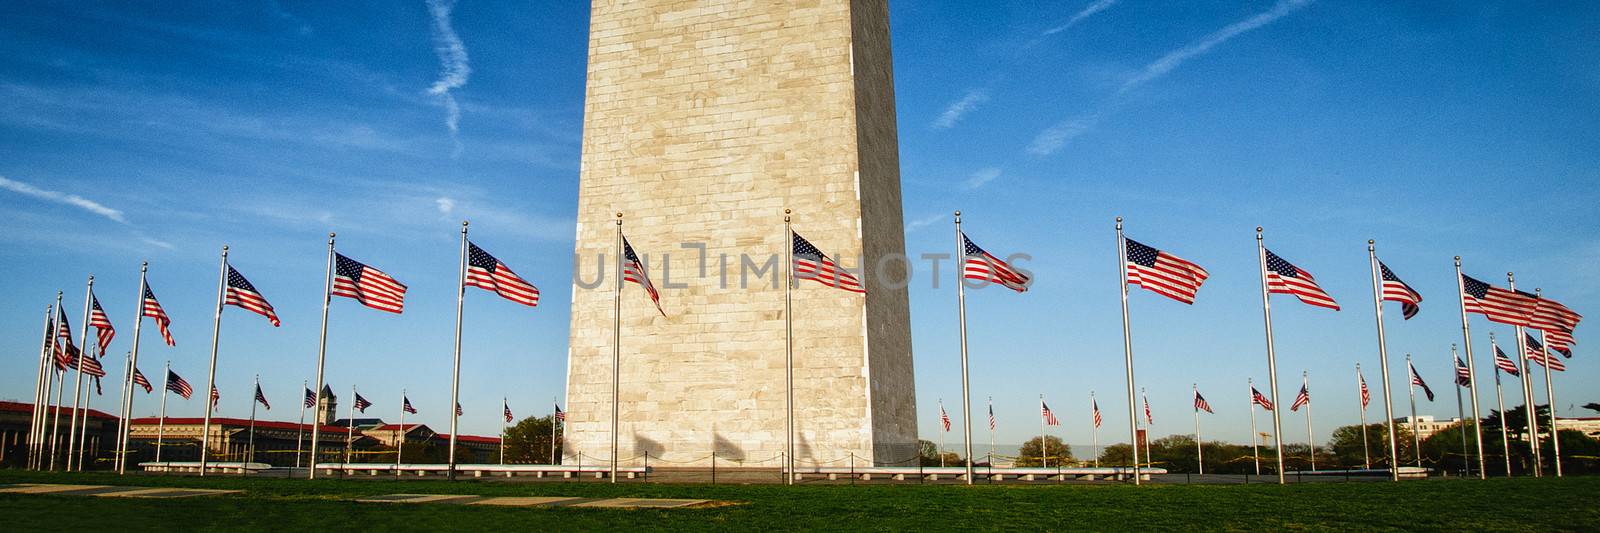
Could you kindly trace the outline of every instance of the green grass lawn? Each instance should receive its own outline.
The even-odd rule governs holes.
[[[1287,485],[979,485],[812,485],[808,486],[561,483],[419,480],[318,480],[89,474],[56,474],[0,470],[0,483],[70,483],[236,489],[246,491],[238,495],[165,500],[0,494],[0,523],[13,530],[36,526],[51,529],[175,529],[307,531],[313,528],[482,530],[511,527],[518,530],[646,528],[651,529],[873,530],[984,529],[1309,529],[1600,530],[1600,477],[1335,483]],[[739,505],[700,509],[624,510],[564,508],[513,508],[412,504],[363,504],[346,501],[353,497],[396,493],[472,494],[498,496],[651,497],[708,499],[735,502]]]

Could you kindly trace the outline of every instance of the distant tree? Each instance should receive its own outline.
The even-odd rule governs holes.
[[[548,464],[551,460],[551,433],[552,415],[542,417],[528,417],[507,428],[504,436],[506,449],[506,462],[522,464]],[[559,459],[562,450],[560,434],[558,432],[554,455]]]
[[[1049,435],[1043,443],[1043,452],[1048,458],[1048,466],[1070,465],[1073,461],[1070,448],[1064,444],[1060,438]],[[1041,454],[1041,439],[1036,437],[1025,442],[1019,450],[1019,456],[1015,461],[1015,465],[1021,467],[1037,467],[1043,465]]]
[[[1344,468],[1358,468],[1363,465],[1362,426],[1355,425],[1337,427],[1333,433],[1327,451],[1338,466]],[[1383,423],[1376,423],[1365,426],[1370,464],[1373,468],[1387,468],[1389,464],[1389,454],[1387,425]],[[1410,428],[1404,424],[1395,424],[1397,449],[1402,465],[1407,464],[1406,459],[1413,457]],[[1319,453],[1319,461],[1323,460]]]

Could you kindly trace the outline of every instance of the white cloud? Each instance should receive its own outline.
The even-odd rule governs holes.
[[[971,89],[960,99],[950,104],[933,123],[934,129],[948,129],[952,127],[966,114],[982,103],[989,99],[987,91],[980,89]]]
[[[1068,142],[1087,131],[1095,125],[1097,119],[1091,118],[1081,118],[1077,119],[1070,119],[1056,124],[1038,134],[1027,150],[1031,154],[1037,156],[1046,156],[1054,153]]]
[[[1148,65],[1137,75],[1125,82],[1121,90],[1125,92],[1133,88],[1161,77],[1180,66],[1186,61],[1202,54],[1236,36],[1269,24],[1309,4],[1313,0],[1279,0],[1271,9],[1227,26],[1197,41],[1169,53]]]
[[[16,181],[0,176],[0,187],[20,194],[51,202],[72,206],[123,224],[127,224],[122,211],[108,207],[95,201],[84,198],[77,195],[42,189],[27,183]]]
[[[1064,31],[1076,25],[1080,22],[1117,4],[1119,0],[1097,0],[1077,13],[1065,23],[1059,26],[1051,28],[1043,32],[1043,35],[1050,35]]]
[[[427,4],[433,20],[433,37],[435,53],[439,58],[441,66],[441,75],[428,90],[429,94],[439,97],[446,111],[446,124],[456,145],[454,154],[458,156],[461,148],[458,136],[461,110],[451,91],[462,87],[467,83],[471,70],[464,44],[451,26],[450,16],[454,6],[453,0],[428,0]]]
[[[913,232],[946,219],[948,215],[944,214],[936,214],[906,222],[904,230],[908,233]]]
[[[974,172],[965,182],[966,187],[970,189],[976,189],[982,187],[997,178],[1001,175],[1001,169],[994,167],[989,167]]]
[[[448,197],[440,197],[435,199],[436,206],[441,215],[448,216],[452,214],[456,204],[455,200]]]

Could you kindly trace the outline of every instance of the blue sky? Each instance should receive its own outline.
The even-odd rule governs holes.
[[[1282,395],[1292,397],[1302,369],[1310,371],[1319,439],[1357,418],[1353,365],[1361,361],[1376,392],[1378,375],[1365,240],[1376,238],[1384,261],[1425,296],[1421,316],[1403,323],[1392,306],[1388,325],[1397,387],[1407,351],[1442,397],[1422,412],[1453,417],[1447,350],[1462,339],[1450,257],[1461,254],[1468,274],[1501,282],[1505,272],[1584,313],[1600,307],[1599,258],[1600,66],[1600,5],[1258,1],[1218,4],[1094,0],[1038,3],[892,2],[891,19],[908,253],[951,251],[950,210],[962,209],[968,235],[995,254],[1031,253],[1037,284],[1025,295],[994,289],[968,293],[974,398],[981,430],[984,397],[993,395],[1004,444],[1035,434],[1040,392],[1067,424],[1054,434],[1086,444],[1089,390],[1097,391],[1108,420],[1101,441],[1126,437],[1113,217],[1125,216],[1130,236],[1204,265],[1212,274],[1193,308],[1136,289],[1130,301],[1139,382],[1149,388],[1159,434],[1192,432],[1188,388],[1196,382],[1219,413],[1204,419],[1206,435],[1241,441],[1248,435],[1245,378],[1267,379],[1253,228],[1265,225],[1268,247],[1312,273],[1345,308],[1336,313],[1273,297]],[[236,4],[17,3],[0,7],[0,253],[1,398],[28,397],[43,310],[60,288],[77,324],[85,274],[97,274],[97,293],[120,330],[112,353],[128,349],[139,260],[152,262],[150,282],[174,320],[177,349],[145,335],[141,368],[154,376],[165,359],[193,382],[204,379],[219,246],[232,245],[232,261],[278,308],[283,328],[233,307],[224,312],[220,377],[224,416],[246,415],[250,379],[259,372],[280,418],[293,418],[298,386],[314,369],[326,231],[338,231],[342,253],[384,269],[411,286],[405,315],[393,316],[335,300],[330,324],[328,381],[345,391],[354,380],[381,416],[394,418],[402,386],[431,426],[447,427],[456,223],[474,220],[474,239],[541,287],[545,304],[531,310],[478,291],[469,293],[463,376],[464,431],[493,434],[502,394],[519,414],[540,414],[563,389],[586,46],[586,4],[465,2],[444,13],[422,2],[332,5],[286,1]],[[912,289],[913,334],[922,435],[935,441],[940,397],[960,422],[954,291],[923,281]],[[1600,379],[1581,326],[1577,355],[1557,381],[1558,408],[1595,401],[1582,384]],[[1510,339],[1510,329],[1473,318],[1473,342],[1482,375],[1488,375],[1488,331]],[[1304,421],[1284,413],[1285,440],[1303,440]],[[174,401],[170,413],[198,414],[201,402]],[[155,402],[141,395],[138,414],[154,413]]]

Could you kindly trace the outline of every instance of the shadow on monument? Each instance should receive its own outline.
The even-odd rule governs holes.
[[[745,452],[742,448],[725,438],[719,433],[714,432],[713,435],[712,451],[719,460],[727,460],[737,462],[743,462],[746,458]]]

